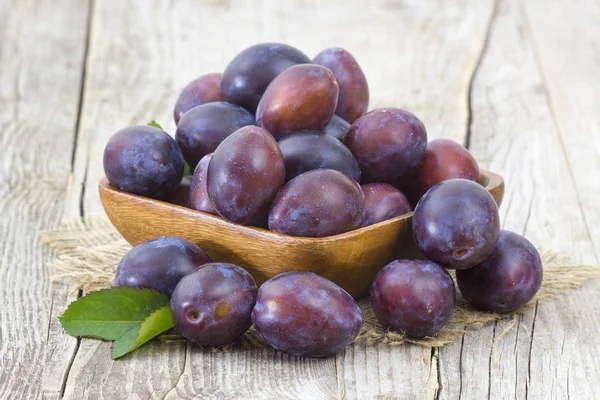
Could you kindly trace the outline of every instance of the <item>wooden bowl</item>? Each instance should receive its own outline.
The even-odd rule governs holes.
[[[301,270],[312,271],[333,281],[357,298],[368,294],[372,280],[379,269],[394,259],[422,257],[413,242],[411,224],[412,212],[374,225],[338,235],[321,238],[307,238],[290,236],[263,229],[235,224],[216,216],[180,206],[124,192],[114,188],[105,177],[99,184],[100,198],[111,222],[129,243],[134,245],[159,236],[178,236],[195,243],[207,252],[214,261],[227,262],[241,266],[250,272],[259,284],[269,278],[286,271]],[[480,183],[491,193],[499,206],[504,193],[504,183],[501,176],[485,171],[481,171]]]

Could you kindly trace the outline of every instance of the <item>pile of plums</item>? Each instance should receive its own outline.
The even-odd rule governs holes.
[[[413,238],[425,259],[392,261],[379,272],[371,286],[371,303],[378,320],[386,327],[415,338],[437,333],[450,317],[456,302],[456,288],[448,269],[456,269],[456,281],[463,296],[473,307],[492,312],[509,312],[528,302],[541,286],[542,268],[538,252],[523,236],[501,230],[497,206],[489,192],[478,183],[480,175],[476,161],[463,146],[447,139],[428,141],[425,126],[413,113],[397,108],[380,108],[368,112],[369,90],[365,76],[352,54],[341,48],[324,49],[311,61],[303,52],[288,45],[267,42],[244,49],[221,73],[203,75],[188,84],[178,97],[173,113],[177,128],[174,139],[158,127],[134,126],[117,131],[110,139],[104,152],[104,169],[111,184],[121,190],[166,201],[216,215],[234,223],[267,228],[281,234],[306,237],[326,237],[372,225],[412,211]],[[185,338],[209,347],[234,342],[252,325],[272,347],[294,355],[323,356],[337,352],[354,340],[362,324],[362,313],[351,296],[335,284],[313,273],[291,271],[270,279],[258,289],[252,277],[239,266],[213,262],[196,245],[174,237],[161,237],[134,247],[119,265],[115,285],[155,288],[169,295],[176,325]],[[192,177],[183,178],[185,162],[194,170]]]
[[[173,318],[177,328],[186,339],[204,346],[218,346],[235,342],[253,325],[262,338],[276,349],[297,356],[328,356],[341,350],[353,341],[362,326],[362,312],[353,298],[344,290],[329,280],[310,272],[289,272],[280,274],[267,281],[258,289],[253,277],[241,267],[231,264],[213,262],[205,252],[193,243],[178,237],[162,236],[137,245],[127,253],[118,266],[114,285],[153,289],[170,296]]]

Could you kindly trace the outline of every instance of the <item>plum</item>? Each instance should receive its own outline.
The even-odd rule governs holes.
[[[464,179],[452,179],[440,183],[430,189],[421,199],[416,206],[412,221],[413,235],[415,242],[423,254],[428,258],[439,263],[448,268],[459,269],[469,268],[483,261],[493,250],[499,235],[500,227],[500,220],[497,206],[491,194],[482,186],[472,181]]]
[[[457,284],[464,298],[474,307],[486,311],[504,313],[513,311],[530,301],[540,288],[543,276],[543,270],[540,255],[536,249],[527,239],[520,235],[503,229],[492,252],[484,261],[472,268],[456,272]]]
[[[451,316],[456,302],[456,291],[453,280],[448,272],[438,264],[427,260],[395,260],[384,267],[377,275],[371,287],[371,302],[373,310],[379,322],[384,326],[413,338],[419,338],[435,334],[444,326]]]
[[[194,244],[182,238],[171,236],[162,236],[142,243],[132,248],[123,258],[118,265],[115,279],[114,286],[123,286],[153,289],[170,296],[178,283],[183,277],[211,261],[208,255],[200,248]]]
[[[314,273],[305,271],[297,271],[280,274],[266,281],[259,289],[256,304],[252,312],[252,321],[256,330],[265,341],[277,350],[296,356],[324,357],[337,353],[353,341],[358,334],[363,323],[362,312],[352,297],[345,291],[334,283]]]
[[[210,263],[184,277],[175,288],[170,303],[175,324],[177,328],[185,338],[202,346],[211,347],[233,343],[243,335],[251,325],[251,313],[256,300],[257,286],[252,276],[239,266],[225,263]]]

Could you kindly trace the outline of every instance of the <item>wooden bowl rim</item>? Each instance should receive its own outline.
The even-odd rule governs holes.
[[[226,220],[221,217],[178,205],[159,200],[122,191],[111,185],[105,176],[99,183],[100,194],[104,191],[116,193],[133,198],[140,202],[151,204],[156,207],[175,209],[179,213],[188,214],[188,216],[198,219],[203,219],[217,227],[222,226],[257,237],[279,241],[285,241],[289,243],[325,243],[356,238],[368,232],[373,231],[409,218],[413,215],[413,211],[394,218],[371,225],[346,232],[330,236],[317,238],[292,236],[256,227],[237,224]],[[489,171],[481,170],[479,181],[489,192],[503,185],[503,178],[499,175]]]

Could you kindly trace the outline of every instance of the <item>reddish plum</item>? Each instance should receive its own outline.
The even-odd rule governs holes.
[[[224,101],[224,97],[221,91],[221,82],[222,74],[218,73],[211,73],[200,76],[186,85],[178,97],[174,109],[174,120],[177,125],[182,115],[189,110],[199,105],[207,103]]]
[[[369,90],[365,75],[354,57],[347,51],[338,47],[323,49],[313,60],[314,63],[326,67],[332,71],[339,85],[339,98],[335,112],[342,118],[351,123],[353,122],[367,111],[369,102]]]
[[[252,276],[243,269],[236,265],[223,263],[210,263],[184,277],[176,287],[171,298],[171,307],[175,324],[177,328],[185,338],[200,345],[210,347],[233,343],[246,332],[251,325],[251,313],[256,300],[257,286]]]
[[[361,186],[366,197],[365,207],[365,215],[362,226],[364,227],[378,223],[407,213],[411,211],[410,204],[402,192],[390,185],[383,183],[372,183]]]
[[[413,196],[418,199],[433,186],[443,181],[458,178],[468,179],[477,182],[479,178],[479,168],[477,163],[468,150],[461,145],[449,139],[437,139],[428,143],[422,159],[413,177],[412,190]]]
[[[217,214],[211,201],[208,195],[207,184],[207,176],[208,166],[212,157],[212,152],[203,157],[199,162],[195,168],[189,192],[189,203],[191,208],[211,214]]]
[[[331,71],[324,67],[317,65],[297,65],[287,69],[279,75],[271,82],[260,101],[256,113],[256,121],[258,125],[268,130],[278,140],[285,136],[304,129],[321,130],[330,122],[334,114],[339,92],[338,85]]]

